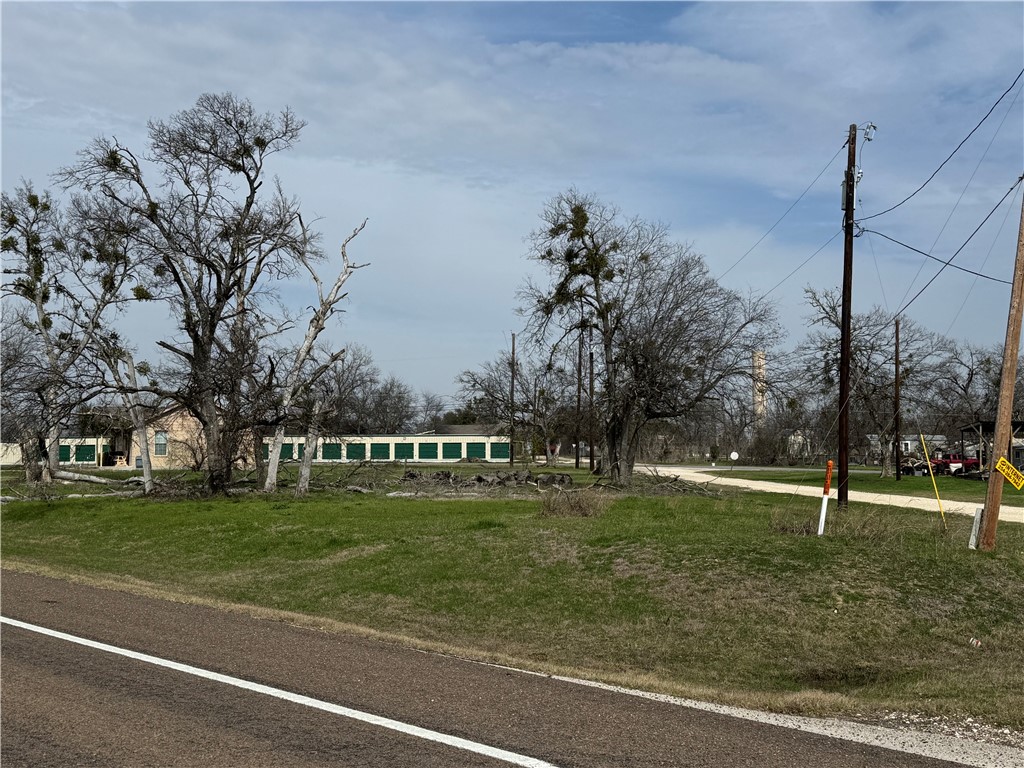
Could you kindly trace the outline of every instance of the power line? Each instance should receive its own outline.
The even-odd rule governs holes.
[[[882,278],[875,251],[873,241],[870,236],[871,230],[863,229],[863,233],[868,233],[868,241],[877,277],[879,282],[879,286],[883,301],[883,305],[888,312],[888,307],[889,307],[885,290],[884,282]]]
[[[980,268],[984,268],[991,256],[997,242],[1005,227],[1011,213],[1016,206],[1017,197],[1020,193],[1021,188],[1019,187],[1006,211],[998,229],[994,236]],[[964,296],[960,306],[955,315],[951,318],[949,326],[945,331],[944,335],[948,336],[954,326],[967,303],[969,297],[978,280],[974,280],[970,288]]]
[[[921,191],[939,172],[981,126],[988,118],[1007,94],[1010,93],[1024,74],[1024,68],[1018,74],[1013,82],[996,101],[981,120],[967,135],[929,177],[915,191],[898,203],[878,213],[859,219],[865,221],[888,213],[903,205]]]
[[[841,228],[821,246],[809,256],[805,260],[774,286],[763,295],[769,295],[786,282],[808,263],[837,237],[844,232]]]
[[[955,251],[948,261],[944,262],[942,267],[901,309],[897,311],[896,316],[902,315],[910,306],[934,281],[951,263],[969,243],[978,232],[995,212],[1024,179],[1024,174],[1022,174],[1015,183],[1004,195],[976,228],[962,245]]]
[[[829,168],[845,147],[845,143],[828,162],[799,196],[773,225],[730,267],[715,279],[721,280],[743,261],[778,225],[788,215],[824,174]]]
[[[1012,110],[1020,95],[1020,89],[1018,89],[1016,95],[1004,114],[984,151],[978,161],[971,175],[960,194],[929,249],[928,254],[933,251],[944,233],[989,152],[1004,124],[1006,119]],[[903,296],[901,302],[906,299],[924,268],[926,262],[922,261],[919,266],[918,270]]]
[[[1010,285],[1011,281],[993,277],[961,266],[949,263],[924,251],[911,246],[876,230],[866,229],[861,230],[868,233],[876,234],[883,238],[914,252],[941,263],[945,266],[950,266],[960,271],[995,282]]]

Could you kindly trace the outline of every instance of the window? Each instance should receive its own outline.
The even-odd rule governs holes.
[[[167,456],[168,436],[166,431],[156,431],[154,439],[154,454],[157,456]]]

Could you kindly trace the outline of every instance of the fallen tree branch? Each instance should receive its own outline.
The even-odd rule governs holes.
[[[54,479],[76,482],[82,482],[106,485],[112,486],[125,484],[125,480],[113,480],[96,476],[70,472],[62,470],[59,470],[53,473]]]

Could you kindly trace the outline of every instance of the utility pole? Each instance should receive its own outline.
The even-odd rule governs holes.
[[[994,468],[999,459],[1006,457],[1012,437],[1012,413],[1021,331],[1024,290],[1024,200],[1022,207],[1004,350],[994,441],[990,459],[990,471],[986,499],[981,519],[978,548],[983,551],[992,551],[995,547],[995,538],[1000,508],[1004,476]]]
[[[515,349],[515,332],[511,335],[510,386],[510,431],[509,462],[510,468],[514,468],[514,440],[515,432],[514,428],[515,410],[515,376],[516,372]]]
[[[589,402],[588,417],[589,435],[589,470],[593,474],[596,469],[594,420],[594,363],[593,340],[593,326],[591,325],[589,331]]]
[[[901,481],[901,439],[900,398],[900,321],[898,315],[895,319],[895,372],[894,395],[894,426],[895,434],[894,443],[895,477],[897,481]]]
[[[841,333],[839,382],[838,456],[837,479],[837,500],[839,510],[845,510],[848,506],[849,450],[849,427],[852,303],[852,281],[855,203],[856,193],[856,154],[857,124],[850,124],[848,139],[848,163],[845,176],[843,208],[844,212],[844,263],[842,293]]]
[[[581,409],[583,366],[583,350],[584,336],[583,327],[581,322],[578,348],[577,365],[577,391],[576,408],[575,431],[575,468],[579,470],[581,459]]]

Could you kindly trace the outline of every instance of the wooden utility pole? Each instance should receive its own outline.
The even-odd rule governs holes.
[[[581,407],[582,391],[583,369],[583,354],[584,334],[582,322],[581,322],[578,348],[577,365],[577,391],[576,408],[575,431],[575,468],[579,470],[581,459],[581,416],[582,412]]]
[[[837,477],[837,500],[839,510],[845,510],[848,505],[850,375],[851,360],[852,282],[855,204],[856,192],[856,152],[857,130],[856,123],[849,126],[848,147],[848,163],[845,177],[843,206],[844,214],[844,262],[842,294],[841,335],[839,381],[838,456]]]
[[[989,465],[989,483],[981,521],[978,548],[983,551],[992,551],[995,547],[996,530],[999,516],[1004,476],[994,468],[999,459],[1006,457],[1012,437],[1012,414],[1021,331],[1024,290],[1024,200],[1022,206],[1005,342],[994,440]]]
[[[589,439],[589,469],[592,474],[596,471],[595,443],[594,392],[594,379],[593,327],[591,324],[589,332],[589,407],[588,411]]]
[[[895,317],[895,352],[894,412],[894,429],[895,433],[893,454],[895,463],[895,477],[897,481],[901,480],[901,445],[900,388],[900,318]]]
[[[514,428],[515,412],[515,376],[516,372],[515,349],[515,333],[511,334],[510,384],[510,432],[509,461],[510,468],[514,468],[514,440],[515,432]]]

